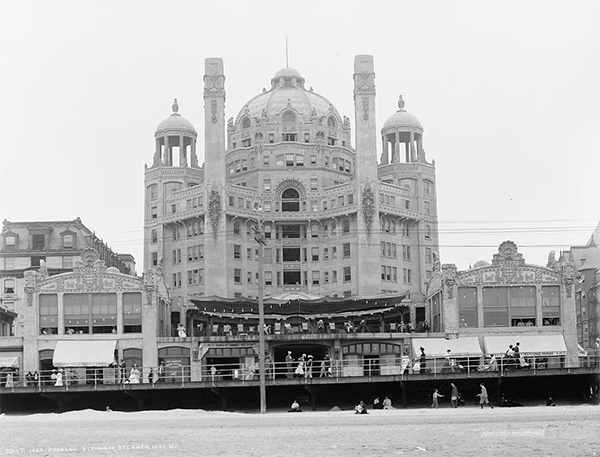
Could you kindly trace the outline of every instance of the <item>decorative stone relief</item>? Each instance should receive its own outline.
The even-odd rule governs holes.
[[[444,264],[442,267],[443,272],[444,284],[447,291],[447,295],[448,299],[453,299],[454,293],[454,287],[456,283],[456,278],[457,270],[455,264]]]
[[[212,101],[211,99],[211,120],[213,124],[217,123],[217,101],[213,99]]]
[[[374,220],[376,208],[375,207],[375,198],[373,190],[369,181],[364,184],[362,191],[362,205],[363,215],[365,222],[367,233],[367,238],[370,239],[371,237],[371,232]]]
[[[216,242],[218,235],[218,231],[222,209],[221,194],[219,190],[213,187],[209,192],[208,205],[208,211],[211,222],[213,232],[213,236]]]
[[[368,120],[369,118],[369,99],[367,96],[363,96],[362,98],[363,102],[363,116],[364,120]]]

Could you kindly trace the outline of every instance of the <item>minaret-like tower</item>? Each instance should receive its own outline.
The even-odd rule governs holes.
[[[228,296],[228,280],[227,261],[229,257],[227,251],[225,205],[226,172],[225,155],[225,117],[224,113],[225,97],[225,80],[223,62],[222,58],[206,58],[205,63],[204,88],[205,114],[205,200],[206,214],[204,236],[206,274],[205,272],[205,295]]]
[[[369,55],[357,55],[354,62],[354,92],[356,135],[356,165],[355,170],[357,186],[359,193],[359,208],[357,215],[358,244],[357,244],[358,260],[357,264],[359,285],[358,294],[375,294],[380,292],[381,284],[379,279],[380,269],[380,228],[378,212],[378,197],[377,154],[376,150],[377,138],[375,108],[375,78],[373,57]]]

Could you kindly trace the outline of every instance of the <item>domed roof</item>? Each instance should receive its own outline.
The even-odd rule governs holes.
[[[418,130],[424,130],[418,118],[404,109],[405,103],[401,94],[399,97],[398,104],[399,110],[388,118],[385,122],[382,129],[383,130],[390,128],[414,128]]]
[[[240,111],[235,120],[236,124],[245,116],[262,118],[266,115],[269,121],[280,115],[285,109],[289,108],[304,116],[306,121],[313,117],[320,117],[333,114],[340,120],[342,119],[336,108],[324,97],[310,90],[306,90],[304,86],[304,79],[298,71],[288,66],[278,71],[271,80],[272,85],[271,90],[263,92],[250,100]],[[284,78],[284,85],[279,84],[280,78]],[[292,84],[292,78],[296,78],[296,84]]]
[[[293,68],[289,67],[285,67],[281,69],[274,75],[273,79],[278,79],[282,77],[286,78],[291,77],[289,78],[294,77],[303,79],[299,71]]]
[[[178,113],[179,107],[177,100],[175,98],[172,107],[173,113],[159,124],[156,130],[156,133],[166,130],[185,130],[196,134],[196,130],[190,121],[185,118]]]

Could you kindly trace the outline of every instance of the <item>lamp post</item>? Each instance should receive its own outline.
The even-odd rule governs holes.
[[[260,414],[266,413],[266,387],[265,364],[265,334],[264,329],[265,325],[264,316],[264,305],[263,301],[264,297],[264,247],[266,244],[264,234],[264,227],[262,218],[258,212],[262,210],[258,207],[256,221],[257,227],[253,227],[254,237],[259,246],[258,287],[258,296],[259,318],[258,330],[259,340],[259,372],[260,394]]]

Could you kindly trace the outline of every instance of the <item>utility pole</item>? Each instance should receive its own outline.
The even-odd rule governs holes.
[[[266,245],[264,233],[264,225],[261,215],[257,214],[256,222],[258,227],[253,227],[254,237],[259,246],[258,288],[258,296],[259,318],[258,330],[259,340],[259,372],[260,394],[260,414],[266,413],[266,387],[265,364],[265,333],[264,329],[265,325],[264,316],[264,263],[264,246]],[[260,207],[257,211],[261,211]]]

